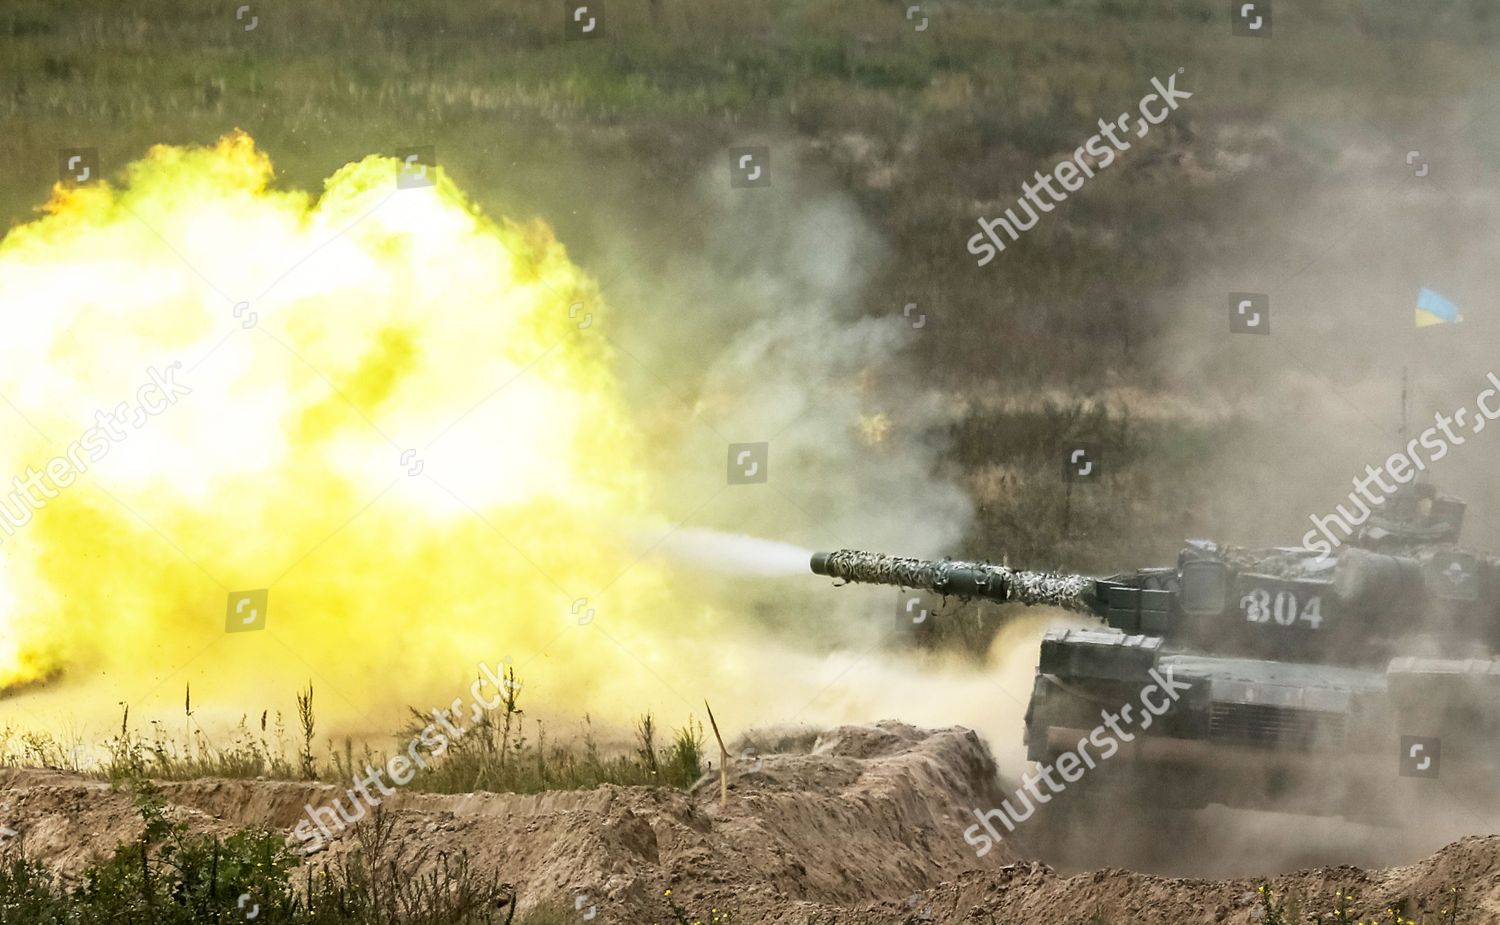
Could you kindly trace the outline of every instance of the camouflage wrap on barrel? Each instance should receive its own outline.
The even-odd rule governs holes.
[[[1015,602],[1030,605],[1048,605],[1081,612],[1097,613],[1099,609],[1097,579],[1088,576],[1013,569],[1003,565],[953,560],[927,560],[854,550],[814,554],[811,564],[813,572],[849,582],[880,584],[931,591],[965,598],[980,597],[998,602]]]

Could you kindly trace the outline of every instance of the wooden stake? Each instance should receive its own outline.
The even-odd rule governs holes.
[[[711,725],[720,749],[721,763],[720,762],[721,806],[727,807],[727,765],[729,758],[728,753],[711,709],[705,698],[705,707],[708,713]]]

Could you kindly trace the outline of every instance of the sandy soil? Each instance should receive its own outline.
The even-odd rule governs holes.
[[[399,793],[387,802],[393,842],[414,867],[432,863],[440,852],[466,852],[473,867],[516,885],[523,909],[547,898],[598,906],[597,923],[670,921],[661,895],[666,888],[688,910],[705,915],[710,907],[733,909],[735,922],[773,925],[1027,922],[1046,925],[1089,922],[1097,914],[1112,922],[1233,923],[1258,921],[1254,913],[1256,881],[1168,878],[1110,869],[1065,876],[1038,862],[1022,859],[1009,841],[979,859],[961,837],[970,807],[995,805],[995,764],[975,733],[960,727],[931,732],[890,722],[831,730],[816,737],[757,737],[761,761],[734,769],[728,806],[719,805],[717,776],[708,775],[689,793],[658,788],[604,788],[536,795]],[[0,772],[0,823],[18,831],[26,852],[70,873],[140,830],[130,798],[110,785],[57,771],[24,769]],[[1387,869],[1325,868],[1278,875],[1274,886],[1306,895],[1309,911],[1325,911],[1338,888],[1353,890],[1366,916],[1393,905],[1436,909],[1448,885],[1463,884],[1474,921],[1500,921],[1500,836],[1465,838],[1412,865]],[[254,823],[290,832],[308,803],[322,803],[343,790],[330,785],[256,780],[205,780],[161,785],[174,816],[202,830],[227,832]],[[353,831],[309,859],[322,864],[356,848]]]

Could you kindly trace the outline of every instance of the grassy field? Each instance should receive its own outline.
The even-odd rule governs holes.
[[[298,715],[290,719],[263,711],[257,719],[243,718],[227,740],[212,741],[194,719],[191,691],[186,689],[181,727],[172,730],[155,721],[147,732],[132,727],[128,705],[124,707],[118,733],[101,743],[63,741],[43,731],[0,729],[0,766],[53,767],[117,782],[139,780],[190,780],[208,777],[294,779],[348,783],[371,767],[384,767],[391,754],[402,754],[433,718],[412,708],[409,726],[396,732],[390,755],[365,742],[321,740],[318,728],[314,687],[297,692]],[[512,688],[502,697],[495,713],[482,716],[462,737],[449,740],[439,751],[423,746],[426,766],[417,768],[408,787],[422,792],[456,793],[477,791],[535,793],[547,790],[585,789],[604,784],[691,787],[705,767],[703,729],[698,723],[666,734],[648,712],[636,722],[634,748],[600,748],[588,718],[550,743],[541,720],[527,721],[520,700],[521,685],[511,672]]]
[[[1242,542],[1281,540],[1293,520],[1253,510],[1217,491],[1230,478],[1251,497],[1275,484],[1241,461],[1277,440],[1256,422],[1215,413],[1217,389],[1267,373],[1244,356],[1210,355],[1184,378],[1173,333],[1182,324],[1180,291],[1207,267],[1263,245],[1261,230],[1334,172],[1340,151],[1333,131],[1394,136],[1442,102],[1481,93],[1494,62],[1500,11],[1479,0],[1446,5],[1440,13],[1393,1],[1279,7],[1270,42],[1235,39],[1221,3],[1193,0],[946,2],[905,17],[906,4],[884,0],[748,4],[651,0],[609,5],[601,39],[570,41],[565,36],[563,9],[547,2],[249,3],[255,29],[232,6],[149,0],[15,0],[0,10],[0,224],[23,222],[45,198],[62,147],[94,147],[111,175],[154,143],[207,143],[235,127],[249,131],[277,164],[284,185],[315,189],[337,166],[403,145],[432,144],[441,163],[491,215],[543,218],[556,228],[576,260],[605,279],[628,264],[629,285],[605,285],[627,315],[653,278],[706,235],[697,178],[724,173],[727,147],[766,143],[800,182],[831,186],[853,200],[882,241],[858,295],[868,314],[897,311],[907,298],[931,308],[933,322],[909,348],[923,382],[955,398],[946,475],[962,482],[976,502],[977,516],[965,545],[975,555],[1092,569],[1170,559],[1183,535],[1211,532]],[[1036,169],[1048,167],[1095,131],[1095,121],[1133,108],[1152,78],[1181,70],[1192,106],[1129,152],[1130,166],[1098,177],[1005,254],[1001,265],[978,269],[963,246],[978,215],[999,213]],[[1112,457],[1106,485],[1069,492],[1057,474],[1061,445],[1082,438],[1099,442]],[[1211,412],[1187,416],[1151,397],[1187,387],[1185,399]]]
[[[133,3],[18,1],[0,12],[3,159],[9,174],[0,213],[10,223],[25,215],[55,176],[58,146],[92,145],[115,167],[157,142],[207,142],[238,125],[274,154],[289,184],[311,186],[350,158],[416,143],[436,144],[442,161],[484,204],[546,215],[575,247],[587,247],[568,225],[583,182],[594,208],[607,211],[671,192],[670,180],[695,173],[729,144],[756,136],[782,140],[814,167],[840,175],[893,240],[892,275],[922,290],[970,262],[947,236],[973,220],[967,203],[1016,186],[1010,182],[1080,142],[1095,119],[1131,105],[1150,79],[1183,67],[1201,92],[1196,119],[1289,103],[1311,113],[1379,93],[1382,108],[1418,107],[1431,95],[1461,89],[1475,76],[1449,65],[1439,74],[1417,46],[1414,58],[1367,54],[1427,17],[1397,3],[1364,4],[1357,15],[1323,3],[1285,24],[1274,48],[1252,56],[1232,40],[1216,6],[1192,2],[945,4],[926,32],[915,32],[897,4],[874,2],[736,4],[659,1],[611,8],[603,40],[565,42],[560,9],[546,4],[435,3],[267,5],[254,32],[242,32],[227,10],[174,0]],[[1110,295],[1126,303],[1172,273],[1203,219],[1226,206],[1223,187],[1184,189],[1175,177],[1135,170],[1076,203],[1050,244],[1096,227],[1071,247],[1019,247],[1002,295],[1017,309],[1046,291],[1049,303],[1101,305],[1105,313],[1055,333],[1060,344],[1100,323],[1115,328],[1098,289],[1072,289],[1108,270]],[[1495,27],[1493,10],[1479,3],[1456,5],[1438,25],[1441,39],[1481,49]],[[1004,317],[991,292],[955,286],[943,303],[956,320]],[[1052,351],[1021,374],[1046,373],[1071,382],[1098,363]],[[1154,158],[1180,157],[1201,140],[1185,129],[1163,141]],[[870,164],[839,145],[845,132],[863,137]],[[1170,184],[1177,207],[1146,209]],[[953,329],[939,351],[947,358],[965,341]],[[955,357],[959,373],[984,356]],[[1143,276],[1119,280],[1126,265]]]
[[[1205,242],[1202,231],[1254,195],[1259,172],[1215,172],[1224,121],[1290,109],[1278,130],[1308,129],[1357,100],[1369,107],[1349,117],[1399,119],[1481,80],[1500,13],[1480,2],[1452,4],[1440,18],[1395,2],[1283,10],[1272,43],[1233,39],[1219,4],[1185,1],[943,3],[921,33],[902,14],[904,4],[867,0],[743,5],[662,0],[611,6],[601,40],[566,41],[561,7],[543,3],[250,4],[258,25],[247,33],[229,10],[177,0],[45,2],[18,0],[0,12],[1,161],[7,170],[0,215],[7,225],[28,215],[54,177],[59,147],[96,146],[108,171],[157,143],[207,142],[235,127],[246,129],[275,157],[287,184],[311,187],[349,159],[410,144],[435,144],[441,162],[493,213],[545,216],[586,263],[607,246],[614,220],[631,215],[668,249],[694,240],[684,179],[722,161],[724,147],[760,139],[849,190],[887,238],[891,253],[871,291],[941,292],[942,321],[924,342],[934,375],[962,382],[975,374],[1096,389],[1112,374],[1148,382],[1155,318],[1146,300],[1212,247],[1234,249],[1233,233]],[[1132,107],[1154,77],[1178,70],[1195,94],[1191,119],[1149,139],[1132,170],[1103,177],[1009,255],[1002,275],[978,273],[962,247],[980,203],[996,201],[1092,133],[1095,120]],[[1282,185],[1311,178],[1325,150],[1294,144],[1267,168]],[[994,343],[974,333],[1003,324],[1016,348],[996,371]],[[1192,183],[1170,167],[1187,157],[1205,169]]]
[[[1472,93],[1492,66],[1500,13],[1484,2],[1453,3],[1437,14],[1392,1],[1280,8],[1271,42],[1234,39],[1219,3],[1172,0],[948,2],[924,11],[925,29],[898,2],[752,3],[657,1],[611,5],[599,40],[567,41],[560,6],[405,0],[397,3],[250,4],[254,30],[225,7],[166,0],[121,5],[103,0],[16,0],[0,12],[1,223],[23,221],[46,195],[61,147],[96,146],[108,174],[156,143],[202,143],[243,127],[276,159],[284,184],[313,188],[339,165],[368,153],[432,143],[440,161],[491,214],[544,217],[583,265],[602,273],[620,258],[620,237],[651,243],[631,272],[648,277],[702,240],[695,177],[726,169],[727,146],[770,143],[777,161],[850,194],[885,244],[861,297],[873,315],[911,297],[932,308],[934,322],[912,345],[925,382],[960,394],[1018,393],[1018,405],[972,413],[954,432],[954,468],[971,481],[980,509],[971,545],[1028,561],[1114,564],[1127,554],[1169,554],[1193,520],[1221,523],[1197,449],[1213,446],[1229,457],[1241,437],[1233,420],[1130,422],[1128,410],[1097,401],[1121,387],[1179,387],[1165,373],[1177,305],[1159,297],[1203,266],[1255,244],[1252,231],[1325,176],[1332,151],[1324,127],[1409,124],[1438,101]],[[1099,119],[1132,108],[1151,79],[1181,69],[1193,108],[1129,152],[1131,168],[1101,176],[1004,255],[1003,266],[980,270],[963,247],[978,214],[996,214],[1030,175],[1083,142]],[[1056,447],[1086,431],[1119,455],[1113,490],[1067,499],[1054,473]],[[1023,396],[1057,387],[1077,402],[1050,409]]]

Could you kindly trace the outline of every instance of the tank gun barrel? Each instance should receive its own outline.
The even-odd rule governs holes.
[[[848,582],[879,584],[923,590],[966,598],[982,598],[994,601],[1053,606],[1097,615],[1103,610],[1098,580],[1088,576],[1023,570],[985,563],[954,560],[927,560],[852,550],[813,553],[810,564],[812,572]]]

